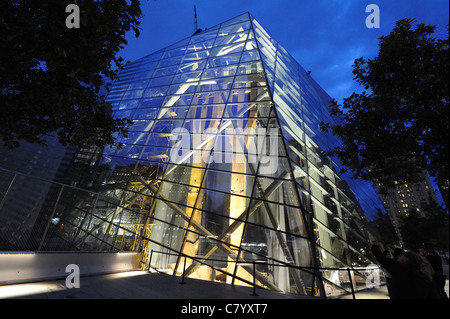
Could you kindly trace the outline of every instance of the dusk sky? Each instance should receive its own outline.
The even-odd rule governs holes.
[[[277,40],[306,70],[311,70],[313,78],[323,87],[328,94],[339,102],[359,89],[353,80],[352,67],[354,60],[361,57],[372,58],[378,55],[379,37],[390,33],[395,26],[396,21],[403,18],[416,18],[417,22],[436,25],[435,38],[447,38],[447,25],[449,21],[449,0],[370,0],[366,1],[360,0],[147,0],[141,0],[144,17],[141,24],[141,35],[137,40],[131,32],[127,38],[130,42],[121,53],[125,60],[135,60],[192,35],[194,28],[194,6],[196,4],[199,28],[209,28],[248,11],[255,17],[271,36]],[[380,9],[380,28],[367,28],[365,22],[368,15],[365,11],[368,4],[376,4]]]

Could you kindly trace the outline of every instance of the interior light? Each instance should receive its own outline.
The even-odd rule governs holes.
[[[129,271],[127,272],[123,272],[110,275],[113,277],[111,278],[123,278],[139,276],[141,275],[148,274],[148,272],[144,271]]]
[[[30,296],[45,293],[63,290],[66,288],[60,284],[54,283],[29,283],[27,284],[16,284],[12,285],[0,286],[0,298],[13,298]]]

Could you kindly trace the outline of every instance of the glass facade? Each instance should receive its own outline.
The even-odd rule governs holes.
[[[22,141],[20,148],[10,150],[0,144],[0,251],[21,250],[19,251],[35,250],[41,237],[50,214],[47,209],[55,195],[55,185],[50,181],[61,181],[75,153],[75,149],[61,146],[56,137],[47,137],[46,142],[48,147],[43,147]],[[32,175],[36,178],[28,178]]]
[[[142,58],[126,66],[108,96],[115,117],[127,117],[134,122],[128,135],[120,137],[123,148],[105,148],[103,152],[81,149],[75,157],[89,167],[87,175],[71,178],[73,188],[62,189],[42,246],[42,250],[126,250],[141,251],[143,264],[173,274],[184,274],[188,277],[245,285],[256,284],[270,289],[301,294],[323,295],[326,285],[340,285],[336,270],[364,266],[370,263],[365,216],[357,197],[357,183],[352,188],[337,173],[340,164],[323,152],[339,143],[335,137],[318,129],[320,121],[333,121],[327,108],[330,98],[280,44],[273,39],[250,14],[246,13]]]

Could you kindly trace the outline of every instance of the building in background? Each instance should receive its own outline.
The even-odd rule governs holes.
[[[339,175],[340,162],[326,155],[326,150],[341,143],[336,137],[319,129],[320,121],[331,122],[335,120],[328,112],[329,96],[277,41],[273,39],[248,12],[235,18],[203,31],[127,65],[110,91],[108,101],[112,103],[114,117],[127,117],[134,122],[128,135],[121,138],[122,148],[107,148],[102,151],[88,148],[79,149],[64,178],[69,187],[61,187],[39,249],[45,250],[118,251],[142,251],[142,264],[170,273],[183,274],[189,277],[250,286],[254,280],[257,284],[271,289],[302,294],[323,295],[325,285],[344,286],[344,280],[337,269],[356,269],[371,263],[370,242],[364,209],[371,210],[382,205],[371,185]]]

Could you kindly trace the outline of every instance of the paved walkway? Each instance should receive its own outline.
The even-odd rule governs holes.
[[[80,278],[80,288],[67,288],[64,280],[0,286],[0,298],[43,299],[252,299],[310,299],[310,297],[276,292],[263,289],[256,289],[257,296],[252,296],[253,288],[249,287],[235,286],[207,281],[188,278],[185,279],[185,284],[180,284],[182,278],[158,273],[149,273],[145,271],[128,272]]]
[[[390,299],[388,294],[387,287],[386,285],[382,285],[378,288],[366,289],[355,292],[355,299]],[[344,295],[338,296],[334,298],[329,298],[332,299],[353,299],[353,298],[352,294],[346,294]]]
[[[0,298],[41,299],[185,299],[255,299],[281,299],[286,300],[311,299],[311,297],[277,292],[263,289],[256,289],[257,296],[252,296],[253,288],[249,287],[236,286],[189,278],[185,278],[185,284],[179,284],[182,278],[158,273],[151,273],[144,271],[134,271],[121,273],[84,277],[80,277],[80,288],[68,289],[65,280],[60,280],[0,286]],[[386,286],[382,284],[381,288],[366,289],[362,291],[356,292],[356,299],[389,299]],[[444,264],[444,272],[447,276],[446,289],[447,295],[449,295],[449,266]],[[351,294],[329,298],[332,299],[353,299]]]

